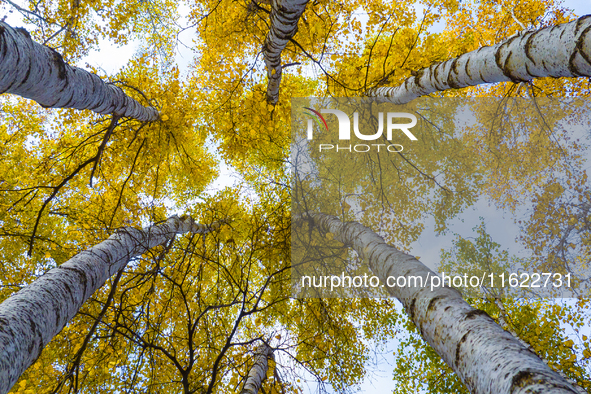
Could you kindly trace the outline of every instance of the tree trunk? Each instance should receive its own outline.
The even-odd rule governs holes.
[[[189,217],[179,218],[175,216],[170,218],[163,224],[150,227],[142,230],[129,227],[120,230],[98,245],[80,253],[61,265],[49,271],[37,280],[11,296],[0,305],[0,394],[6,394],[21,375],[37,358],[46,344],[59,333],[69,320],[74,317],[84,302],[114,274],[125,267],[130,259],[170,240],[176,235],[188,232],[199,233],[207,233],[211,228],[196,223]],[[213,228],[220,227],[216,223]]]
[[[465,302],[457,290],[447,287],[436,287],[431,291],[429,278],[436,277],[436,274],[412,256],[408,255],[385,243],[381,237],[359,223],[349,222],[344,224],[335,217],[318,213],[308,213],[311,220],[321,231],[334,234],[334,239],[352,246],[361,259],[369,262],[370,269],[385,285],[387,277],[421,277],[428,285],[424,287],[386,287],[389,293],[400,300],[423,337],[456,373],[472,393],[485,394],[496,394],[541,393],[550,394],[579,393],[578,389],[546,365],[539,357],[524,346],[514,337],[495,323],[484,311],[475,309]]]
[[[61,55],[53,49],[32,41],[28,32],[21,28],[15,29],[0,21],[0,93],[11,93],[34,100],[44,107],[55,108],[63,108],[88,109],[101,114],[113,114],[118,116],[129,117],[142,121],[156,121],[159,117],[159,113],[155,108],[143,106],[135,100],[126,95],[120,88],[104,82],[97,76],[77,67],[73,67],[65,63]]]
[[[289,41],[297,31],[297,25],[299,20],[305,9],[308,0],[273,0],[271,14],[270,13],[271,25],[270,30],[265,40],[263,47],[263,52],[268,74],[267,101],[275,105],[278,100],[280,83],[282,74],[281,53]]]
[[[273,350],[268,344],[261,344],[255,352],[255,360],[254,364],[250,370],[242,391],[241,394],[258,394],[259,390],[264,379],[266,378],[268,369],[268,359],[273,357]]]
[[[398,87],[385,87],[369,89],[365,95],[397,104],[404,104],[424,95],[453,88],[459,88],[487,83],[493,83],[507,81],[522,82],[541,77],[568,77],[591,76],[591,14],[571,22],[534,31],[525,31],[513,36],[504,42],[488,47],[483,47],[450,60],[419,70],[415,76],[407,79]]]

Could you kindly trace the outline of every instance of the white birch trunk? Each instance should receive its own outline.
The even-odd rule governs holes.
[[[449,287],[410,287],[386,287],[389,293],[400,300],[423,337],[456,373],[472,393],[483,394],[509,394],[542,393],[548,394],[569,393],[579,393],[578,389],[546,365],[539,357],[524,346],[514,337],[495,323],[484,311],[476,310],[464,301],[459,292]],[[369,262],[370,269],[385,285],[387,277],[421,277],[430,284],[429,278],[438,275],[414,258],[385,243],[381,237],[359,223],[351,222],[344,224],[335,217],[318,213],[308,213],[315,225],[323,231],[332,233],[335,239],[352,246],[361,258]]]
[[[271,24],[270,30],[265,40],[263,47],[263,52],[268,75],[267,101],[273,104],[277,104],[282,73],[281,57],[281,53],[289,41],[297,31],[297,25],[299,20],[305,9],[308,0],[273,0],[271,12],[270,16]]]
[[[260,345],[255,352],[254,364],[250,370],[243,388],[240,394],[258,394],[259,390],[264,379],[266,378],[268,369],[268,359],[273,357],[273,350],[268,344]]]
[[[37,358],[46,344],[61,331],[68,321],[74,317],[84,302],[114,274],[123,268],[130,259],[170,240],[174,235],[188,232],[203,233],[210,231],[207,226],[195,223],[191,217],[179,218],[175,216],[170,218],[163,224],[144,229],[126,228],[120,230],[98,245],[80,253],[61,265],[49,271],[37,280],[19,291],[0,304],[0,394],[6,394],[22,374]],[[210,228],[217,228],[220,224],[216,224]]]
[[[591,14],[571,22],[534,31],[524,31],[499,44],[483,47],[450,60],[419,70],[415,76],[407,79],[398,87],[383,87],[370,89],[366,92],[366,96],[375,97],[380,101],[386,101],[398,104],[404,104],[424,95],[453,88],[459,88],[487,83],[493,83],[506,81],[523,82],[542,77],[570,77],[591,76]]]
[[[21,28],[15,29],[0,21],[0,93],[10,93],[34,100],[42,106],[52,108],[63,108],[88,109],[101,114],[112,114],[125,117],[129,117],[142,121],[156,121],[159,117],[159,113],[155,108],[142,106],[140,103],[126,95],[120,88],[104,82],[97,76],[77,67],[73,67],[65,63],[61,55],[53,49],[32,41],[27,31]]]

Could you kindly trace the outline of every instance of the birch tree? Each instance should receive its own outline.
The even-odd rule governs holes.
[[[267,99],[271,104],[276,104],[278,100],[282,72],[281,53],[297,31],[298,22],[309,0],[291,1],[274,0],[272,3],[272,8],[270,16],[270,28],[263,47],[268,79],[267,90]]]
[[[521,31],[504,42],[488,47],[483,47],[453,59],[438,63],[417,71],[415,76],[407,79],[399,86],[391,88],[386,87],[369,89],[367,95],[400,104],[406,103],[421,96],[435,92],[487,83],[508,82],[529,82],[535,78],[550,77],[554,78],[591,76],[591,14],[568,23],[535,31]]]
[[[254,355],[254,362],[249,372],[241,394],[257,394],[261,386],[262,382],[267,376],[269,366],[268,364],[268,360],[273,357],[273,350],[268,344],[264,344],[258,347]]]
[[[123,269],[131,259],[159,245],[169,242],[175,235],[190,232],[196,234],[204,234],[220,225],[215,223],[211,227],[195,223],[191,217],[171,217],[165,224],[154,226],[141,230],[130,228],[124,228],[103,242],[86,251],[79,254],[58,267],[48,272],[36,281],[13,295],[0,305],[0,319],[3,323],[0,332],[0,393],[7,393],[23,372],[36,360],[47,343],[62,330],[69,320],[73,318],[85,301],[113,275]]]
[[[490,287],[489,283],[480,290],[460,288],[469,305],[486,312],[504,329],[518,339],[529,349],[539,355],[544,362],[572,383],[573,379],[584,391],[589,389],[591,381],[584,364],[578,360],[577,354],[580,350],[575,344],[579,338],[572,338],[565,334],[560,325],[578,328],[573,322],[579,319],[586,320],[584,308],[584,299],[576,300],[576,307],[565,307],[573,300],[558,300],[549,302],[543,299],[513,298],[503,297],[507,289]],[[397,350],[397,358],[394,376],[401,393],[412,393],[422,389],[430,391],[443,391],[451,389],[459,393],[469,393],[459,379],[432,349],[423,341],[415,328],[411,328],[407,342]],[[483,271],[499,270],[512,271],[510,266],[523,261],[500,247],[486,231],[485,225],[482,223],[467,234],[479,236],[466,238],[458,235],[451,247],[441,254],[441,262],[437,270],[452,275],[482,275]],[[409,353],[410,349],[420,353],[425,361],[421,363]],[[474,297],[474,290],[482,294],[482,297]]]
[[[536,391],[547,393],[582,393],[582,389],[573,386],[560,375],[548,367],[543,361],[509,333],[496,324],[486,312],[473,308],[465,302],[458,291],[450,288],[439,287],[434,290],[424,286],[387,286],[388,292],[401,301],[406,311],[419,330],[422,336],[457,374],[471,392],[482,393],[516,393]],[[333,234],[335,239],[353,248],[363,260],[367,261],[372,272],[379,277],[382,283],[387,283],[387,277],[405,277],[410,284],[410,278],[421,277],[425,283],[429,283],[429,277],[437,275],[412,256],[408,255],[385,243],[382,238],[367,228],[357,223],[343,223],[335,217],[318,213],[308,212],[298,220],[309,220],[311,225],[319,228],[322,232]]]
[[[0,80],[0,92],[16,94],[34,100],[44,107],[59,108],[89,109],[100,114],[113,114],[117,116],[129,117],[142,121],[156,121],[159,117],[159,113],[155,108],[142,106],[140,103],[126,95],[120,88],[104,82],[97,76],[82,69],[68,65],[57,51],[34,42],[24,28],[14,29],[1,21],[0,28],[0,68],[4,71]]]
[[[588,25],[589,17],[584,17],[572,22],[556,27],[518,34],[507,41],[490,48],[486,47],[443,63],[437,63],[428,68],[419,71],[397,88],[376,88],[366,93],[381,100],[402,104],[428,93],[490,82],[510,81],[515,82],[529,81],[536,77],[589,76],[591,70],[586,51],[589,46]],[[515,352],[510,358],[517,360],[527,349],[499,327],[484,312],[474,310],[463,302],[467,309],[459,315],[453,315],[454,308],[447,301],[454,298],[452,294],[415,295],[403,294],[404,290],[388,290],[401,301],[423,337],[460,377],[471,392],[510,392],[520,389],[527,379],[527,384],[549,384],[541,391],[555,389],[559,392],[578,392],[582,389],[573,386],[551,370],[538,358],[533,356],[531,366],[527,357],[522,359],[527,371],[521,371],[515,366],[511,366],[503,378],[489,375],[501,371],[499,366],[488,365],[480,372],[471,369],[483,366],[475,360],[498,360],[496,355],[487,354],[487,343],[494,344],[512,340]],[[372,272],[379,276],[384,284],[387,277],[420,276],[425,279],[434,273],[418,273],[426,267],[417,268],[411,256],[397,260],[394,256],[401,253],[397,251],[384,249],[379,253],[376,244],[385,245],[381,239],[368,237],[371,231],[357,224],[342,224],[335,219],[319,213],[302,213],[311,217],[310,221],[332,237],[347,245],[352,245],[362,259],[369,261]],[[477,328],[469,325],[474,318],[476,326],[485,321],[495,328],[488,340],[486,334],[480,335],[476,349],[466,346],[469,352],[484,352],[473,360],[464,363],[461,348],[468,338]],[[447,308],[441,319],[435,322],[439,302]],[[462,335],[450,334],[457,328],[456,324],[467,324]],[[545,45],[568,35],[571,41]],[[539,371],[540,376],[550,373],[547,377],[537,379],[533,371]],[[504,349],[497,354],[507,355],[512,352]],[[432,324],[433,331],[430,335],[427,326]],[[512,365],[507,359],[499,364]],[[445,349],[441,346],[446,342],[450,347]],[[540,67],[541,63],[547,65],[543,71]],[[551,35],[550,31],[557,31],[558,35]],[[543,61],[549,58],[553,61]]]
[[[113,292],[101,288],[14,387],[17,393],[52,386],[51,390],[98,392],[166,391],[187,393],[240,391],[246,381],[253,344],[269,339],[278,353],[310,372],[316,381],[344,390],[361,380],[369,350],[366,342],[393,336],[399,326],[390,300],[289,300],[288,282],[289,210],[285,165],[289,144],[289,98],[339,93],[358,94],[395,82],[411,71],[462,53],[472,44],[456,33],[425,35],[423,29],[438,19],[432,12],[422,19],[409,10],[409,2],[379,3],[354,1],[346,3],[299,3],[302,14],[282,26],[277,2],[255,1],[256,14],[248,3],[217,1],[192,1],[187,19],[198,38],[194,43],[195,62],[188,76],[166,65],[152,50],[138,54],[114,78],[137,88],[161,108],[160,121],[145,125],[128,119],[107,136],[110,122],[68,111],[59,112],[57,127],[47,123],[44,113],[23,102],[3,106],[2,143],[8,149],[2,165],[2,238],[4,298],[41,272],[65,262],[76,252],[96,243],[115,228],[141,221],[157,222],[168,216],[165,196],[188,210],[204,196],[203,189],[215,174],[215,164],[203,145],[213,139],[219,152],[250,184],[258,197],[245,203],[235,198],[245,191],[235,188],[210,199],[219,212],[239,219],[230,228],[197,240],[184,240],[170,250],[160,247],[144,256],[115,282]],[[75,40],[70,34],[67,45],[83,47],[89,37],[116,35],[122,42],[134,29],[134,9],[156,9],[158,18],[169,17],[161,11],[175,8],[167,2],[146,1],[116,5],[101,3],[109,18],[108,28],[84,34],[89,4],[81,0],[80,8],[40,7],[34,10],[52,22],[61,14],[84,26]],[[263,390],[280,389],[295,393],[303,386],[294,372],[290,384],[264,381]],[[175,36],[160,33],[161,22],[139,26],[150,31],[150,48]],[[298,62],[313,66],[327,81],[298,74],[299,66],[283,67]],[[353,16],[360,7],[368,11],[367,29],[375,36],[362,37],[362,23]],[[277,75],[281,78],[281,91],[274,105],[267,105],[268,90],[279,86]],[[31,237],[36,240],[30,260],[22,250]],[[260,59],[262,47],[271,49],[268,60],[279,72]],[[472,312],[473,320],[486,327],[487,318]],[[32,135],[51,135],[31,147]],[[456,298],[459,316],[470,311]],[[35,35],[50,39],[55,30],[49,29]],[[345,36],[353,39],[350,48],[341,45]],[[528,7],[543,13],[551,5]],[[522,7],[515,7],[517,18],[524,20]],[[216,217],[195,217],[206,224]],[[530,375],[522,374],[518,380],[526,384]],[[92,188],[87,187],[90,174],[95,174]],[[38,216],[39,232],[31,233]],[[448,1],[437,10],[456,6]],[[535,356],[527,359],[538,369]],[[279,365],[278,369],[289,370],[290,365]],[[468,335],[459,350],[471,341]],[[555,376],[541,365],[541,372]],[[565,19],[556,13],[557,24]]]

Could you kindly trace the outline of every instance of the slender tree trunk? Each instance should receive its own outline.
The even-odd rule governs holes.
[[[571,22],[534,31],[525,31],[513,36],[502,43],[481,48],[441,63],[437,63],[418,71],[416,75],[407,79],[398,87],[385,87],[369,89],[365,95],[398,104],[404,104],[424,95],[453,88],[459,88],[487,83],[493,83],[507,81],[522,82],[541,77],[568,77],[591,76],[591,14]]]
[[[496,324],[484,311],[476,310],[464,301],[459,292],[449,287],[436,287],[431,291],[429,278],[438,276],[412,256],[408,255],[385,243],[381,237],[359,223],[351,222],[344,224],[335,217],[318,213],[307,213],[315,226],[323,231],[334,234],[334,238],[353,247],[362,259],[369,262],[370,269],[385,285],[387,278],[404,276],[410,284],[409,277],[421,277],[428,285],[424,287],[386,287],[389,293],[400,300],[423,337],[456,373],[472,393],[491,394],[543,393],[547,394],[570,393],[579,393],[578,389],[550,368],[535,354],[528,349],[509,333]]]
[[[61,265],[49,271],[37,280],[19,291],[0,304],[0,394],[6,394],[21,375],[37,358],[46,344],[59,333],[69,320],[74,317],[84,302],[114,274],[123,268],[130,259],[170,240],[176,235],[188,232],[205,233],[220,226],[216,223],[211,228],[194,222],[190,217],[179,218],[175,216],[170,218],[163,224],[144,229],[124,228],[101,243],[75,256]]]
[[[104,82],[97,76],[77,67],[73,67],[65,63],[61,55],[53,49],[32,41],[28,32],[21,28],[15,29],[0,21],[0,93],[11,93],[34,100],[44,107],[62,108],[88,109],[101,114],[112,114],[125,117],[129,117],[142,121],[156,121],[159,117],[159,113],[155,108],[143,106],[135,100],[126,95],[120,88]]]
[[[261,344],[255,352],[255,360],[254,364],[250,370],[242,391],[241,394],[258,394],[259,390],[264,379],[266,378],[268,369],[268,359],[273,357],[273,350],[268,344]]]
[[[278,99],[282,73],[281,57],[281,53],[289,41],[297,31],[297,25],[299,20],[305,9],[308,0],[273,0],[271,14],[270,13],[271,25],[270,30],[265,40],[263,47],[263,52],[268,74],[267,101],[273,105],[277,103]]]

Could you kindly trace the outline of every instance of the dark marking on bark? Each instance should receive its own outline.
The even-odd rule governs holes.
[[[436,76],[437,80],[441,80],[441,75],[445,70],[445,63],[443,62],[439,63],[438,64],[436,67]]]
[[[535,33],[530,33],[530,34],[526,41],[524,48],[526,57],[535,65],[536,64],[534,59],[531,54],[532,44],[532,42],[536,35]],[[527,63],[526,66],[527,68]]]
[[[591,14],[587,15],[586,15],[578,19],[575,25],[574,35],[577,35],[580,28],[582,24],[586,19],[591,18]]]
[[[496,50],[495,55],[495,61],[497,66],[508,79],[515,83],[526,82],[526,80],[522,80],[514,76],[508,68],[508,64],[512,55],[510,52],[503,63],[502,56],[502,52],[505,48],[510,46],[513,41],[519,37],[517,36],[513,36],[505,42]]]
[[[87,288],[88,278],[87,280],[86,272],[80,269],[69,267],[58,266],[56,269],[61,269],[70,271],[75,273],[79,275],[79,278],[80,282],[84,287],[84,294],[86,294]],[[69,285],[70,284],[66,284],[66,286],[71,294],[73,294],[72,290]]]
[[[60,308],[56,308],[55,312],[56,318],[55,326],[58,327],[60,327],[60,321],[61,317],[59,309]]]
[[[4,318],[0,318],[0,331],[3,331],[2,328],[8,326],[9,326],[8,320],[7,320]]]
[[[17,27],[19,28],[15,28],[15,30],[26,37],[30,40],[31,40],[31,37],[28,31],[25,29],[21,27]]]
[[[58,69],[58,75],[59,79],[63,80],[66,79],[66,66],[67,66],[63,59],[63,57],[58,52],[51,48],[50,48],[53,54],[53,61],[57,67]]]
[[[452,88],[457,89],[461,87],[456,81],[454,77],[458,75],[457,66],[457,65],[459,58],[460,57],[456,57],[452,62],[450,69],[450,71],[446,82],[448,86]]]
[[[42,344],[42,337],[40,332],[37,326],[33,320],[32,318],[30,321],[29,319],[30,327],[30,332],[33,333],[34,338],[33,339],[29,344],[28,349],[28,353],[31,354],[35,354],[36,358],[40,352],[43,345]],[[35,343],[38,341],[35,339],[38,339],[39,345],[36,352],[34,352],[35,348]]]
[[[421,324],[422,325],[417,324],[417,326],[420,332],[421,337],[424,338],[425,338],[425,333],[423,329],[423,325]]]
[[[411,83],[411,78],[407,78],[404,82],[404,86],[405,90],[410,91],[409,86]]]
[[[584,38],[591,32],[591,26],[588,26],[581,34],[577,40],[575,45],[575,49],[569,59],[568,66],[569,71],[575,76],[581,76],[586,74],[581,74],[575,65],[574,62],[577,54],[580,54],[583,59],[589,64],[591,65],[591,53],[586,53],[584,46],[585,42]]]
[[[585,38],[587,35],[591,35],[591,26],[588,26],[581,34],[577,41],[576,46],[577,50],[579,51],[581,55],[587,62],[587,63],[591,64],[591,53],[587,53],[584,49]]]
[[[451,310],[451,306],[447,306],[444,310],[446,313],[450,308]]]
[[[435,309],[435,305],[438,300],[446,298],[446,296],[440,295],[438,295],[430,300],[430,301],[427,308],[427,312],[431,311],[431,310]]]
[[[415,75],[414,80],[415,85],[421,88],[422,88],[421,83],[420,85],[420,80],[423,76],[425,74],[425,70],[427,70],[423,68],[423,69],[418,70]]]
[[[534,382],[533,381],[534,374],[528,371],[519,371],[514,377],[513,375],[512,382],[510,392],[513,393],[517,389],[522,388]]]
[[[74,100],[74,94],[72,94],[65,104],[63,106],[64,108],[68,108],[72,106],[71,105]]]
[[[576,66],[574,64],[575,59],[577,54],[577,50],[574,50],[569,59],[568,66],[568,68],[571,74],[575,77],[581,76],[581,75],[577,70]]]
[[[5,57],[7,50],[6,38],[4,37],[5,35],[6,29],[3,27],[5,26],[0,25],[0,53],[2,58]]]
[[[467,76],[471,79],[473,79],[473,77],[470,72],[469,70],[470,58],[471,57],[468,57],[466,62],[464,66],[464,70]]]
[[[468,336],[471,332],[473,330],[468,330],[462,337],[456,346],[455,361],[455,366],[458,367],[461,360],[460,351],[461,345],[466,341]]]
[[[21,83],[18,85],[19,87],[26,83],[29,77],[31,69],[32,69],[32,65],[33,64],[29,63],[29,67],[28,67],[25,75]]]
[[[415,308],[416,298],[413,298],[410,305],[409,310],[410,311],[408,311],[411,318],[411,320],[415,321],[414,320],[415,312]]]
[[[478,71],[480,79],[481,81],[482,79],[483,83],[489,83],[483,76],[481,71],[479,68]]]
[[[492,320],[493,320],[488,314],[488,313],[482,310],[478,309],[474,309],[466,314],[465,316],[465,320],[469,320],[477,318],[479,316],[484,316]]]
[[[28,350],[27,348],[29,354],[32,354],[34,349],[34,343],[32,342],[30,342],[28,348]]]
[[[71,297],[72,299],[73,297],[73,293],[74,293],[72,289],[70,284],[69,283],[65,283],[64,286],[66,290],[67,290]]]

